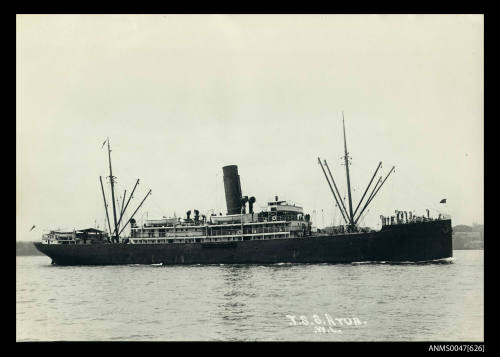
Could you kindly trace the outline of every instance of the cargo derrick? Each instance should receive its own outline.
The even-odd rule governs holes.
[[[343,111],[342,113],[343,134],[344,144],[344,154],[343,158],[346,169],[346,179],[349,211],[345,206],[332,174],[326,160],[324,160],[324,165],[327,169],[331,179],[329,179],[319,157],[318,158],[318,162],[320,165],[329,186],[338,208],[347,226],[347,231],[352,233],[360,231],[357,225],[360,218],[381,188],[389,176],[396,168],[393,166],[383,181],[381,176],[373,188],[364,205],[358,215],[356,215],[378,171],[382,167],[382,162],[379,163],[368,184],[355,210],[353,211],[351,188],[349,167],[350,163],[350,159],[347,146],[344,117]]]

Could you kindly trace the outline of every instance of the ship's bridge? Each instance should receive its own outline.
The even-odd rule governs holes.
[[[303,208],[295,203],[291,201],[287,200],[278,200],[278,197],[276,196],[274,201],[268,202],[267,207],[264,208],[262,212],[259,213],[259,220],[272,220],[295,221],[300,221],[304,220],[304,218],[308,219],[308,217],[304,217]]]
[[[285,200],[278,201],[277,196],[275,201],[268,202],[268,206],[266,207],[266,211],[271,212],[293,212],[301,214],[303,213],[303,208],[295,203],[291,201]]]

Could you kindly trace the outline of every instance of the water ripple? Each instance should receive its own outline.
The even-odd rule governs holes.
[[[396,341],[401,340],[430,341],[435,340],[480,341],[484,338],[483,323],[484,316],[483,251],[454,251],[455,257],[447,260],[415,263],[382,263],[364,262],[349,264],[292,264],[285,262],[269,265],[193,265],[187,266],[131,265],[104,267],[68,267],[52,266],[46,257],[29,257],[17,260],[18,268],[16,284],[16,340],[21,341],[66,341],[70,340],[113,341],[329,341]],[[361,327],[343,325],[341,333],[314,333],[314,326],[291,326],[289,315],[314,321],[314,316],[325,320],[327,315],[331,318],[355,317],[367,323]]]

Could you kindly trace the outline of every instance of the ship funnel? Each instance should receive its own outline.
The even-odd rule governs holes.
[[[186,212],[187,220],[190,220],[191,210],[190,210]]]
[[[248,201],[249,205],[249,213],[253,213],[253,205],[256,201],[255,197],[251,196],[253,197],[250,197]]]
[[[223,177],[227,209],[227,215],[237,214],[241,214],[242,202],[242,195],[241,190],[240,179],[238,173],[238,169],[237,165],[223,166]]]

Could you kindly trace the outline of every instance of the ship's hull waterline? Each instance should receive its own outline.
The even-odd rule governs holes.
[[[108,265],[141,264],[185,265],[196,264],[269,264],[285,262],[294,263],[328,263],[373,262],[413,262],[434,260],[452,257],[452,233],[451,220],[436,220],[425,222],[383,226],[382,231],[329,236],[314,236],[299,238],[200,243],[142,244],[104,244],[70,245],[34,243],[37,249],[51,258],[53,263],[59,265]]]

